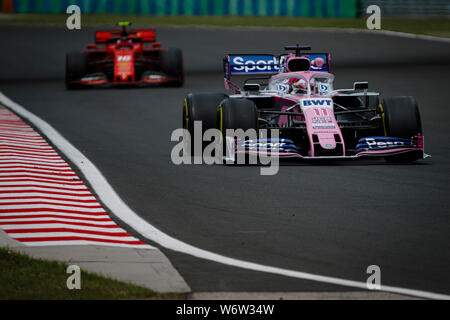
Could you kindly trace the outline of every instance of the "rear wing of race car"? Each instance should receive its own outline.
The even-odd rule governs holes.
[[[147,43],[151,42],[155,42],[156,38],[156,34],[155,30],[149,29],[145,30],[137,30],[131,31],[128,33],[128,37],[134,39],[141,39],[142,42]],[[117,30],[113,30],[115,31],[99,31],[95,33],[95,43],[100,44],[106,43],[108,40],[118,38],[120,37],[121,31]]]
[[[241,92],[240,88],[231,81],[231,77],[236,76],[245,76],[249,77],[254,76],[270,76],[281,72],[285,72],[285,66],[288,55],[284,54],[279,56],[263,54],[228,54],[223,59],[223,67],[225,87],[228,90],[235,90]],[[326,53],[309,53],[307,54],[302,54],[299,56],[307,58],[311,61],[311,66],[310,71],[325,72],[330,72],[330,54]],[[325,63],[320,67],[315,67],[313,61],[318,58],[322,58]]]

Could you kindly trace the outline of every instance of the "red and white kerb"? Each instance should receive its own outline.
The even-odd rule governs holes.
[[[116,224],[68,164],[46,141],[42,136],[8,109],[0,106],[0,228],[12,238],[28,246],[71,245],[102,245],[141,248],[154,248],[132,236]]]

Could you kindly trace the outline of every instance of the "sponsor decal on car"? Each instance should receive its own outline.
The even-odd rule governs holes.
[[[311,62],[311,66],[310,71],[323,72],[329,72],[328,58],[326,54],[306,54],[301,56],[308,58]],[[316,66],[314,62],[317,58],[318,58],[322,59],[325,63],[321,66]]]
[[[289,86],[285,84],[279,84],[277,88],[279,92],[288,93],[289,91]]]
[[[334,129],[337,127],[333,126],[313,126],[312,128],[316,130],[319,130],[326,129],[324,130],[329,129]]]
[[[312,123],[315,124],[329,123],[333,123],[332,118],[330,117],[312,117]]]
[[[356,151],[369,150],[379,150],[397,148],[410,148],[416,146],[413,139],[398,138],[392,137],[367,137],[365,138],[361,138],[358,143],[356,147]]]
[[[121,55],[117,56],[117,61],[120,62],[128,62],[132,60],[132,56],[130,55]]]
[[[319,95],[327,95],[329,92],[329,88],[328,84],[322,83],[318,85],[318,91]]]
[[[292,140],[286,139],[256,139],[250,140],[241,141],[237,143],[237,150],[255,150],[261,151],[284,152],[297,152],[298,148],[294,144]]]
[[[270,55],[231,55],[230,58],[230,68],[231,74],[238,74],[261,73],[277,73],[279,70],[279,62],[277,57]]]
[[[334,104],[333,103],[332,99],[327,98],[324,98],[320,99],[303,99],[302,102],[301,101],[303,107],[307,107],[326,106],[330,107]]]

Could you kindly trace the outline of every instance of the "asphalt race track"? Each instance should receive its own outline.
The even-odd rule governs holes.
[[[183,48],[185,54],[186,84],[181,88],[169,88],[66,91],[63,82],[64,55],[66,51],[81,49],[93,39],[93,29],[71,32],[59,27],[2,27],[0,31],[2,46],[0,53],[0,91],[48,122],[96,164],[126,203],[140,215],[165,233],[194,246],[231,257],[266,265],[365,282],[367,278],[366,269],[369,265],[380,265],[383,284],[450,294],[450,109],[448,103],[450,76],[450,43],[393,37],[384,35],[323,31],[288,31],[263,29],[159,28],[158,38],[165,45]],[[279,53],[285,44],[312,44],[314,51],[332,51],[337,88],[351,87],[354,81],[369,81],[369,87],[385,95],[415,95],[421,108],[426,150],[433,158],[410,165],[391,165],[379,160],[313,164],[301,163],[283,165],[276,176],[260,176],[258,167],[232,167],[197,165],[174,166],[170,160],[172,131],[181,126],[181,107],[184,96],[189,92],[224,91],[221,70],[221,58],[226,53]],[[239,269],[162,249],[194,291],[285,291],[350,290],[336,286]]]

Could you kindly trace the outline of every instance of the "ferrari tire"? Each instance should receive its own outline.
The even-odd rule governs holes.
[[[161,51],[161,71],[171,78],[177,79],[170,82],[170,86],[171,85],[178,87],[182,86],[184,82],[184,72],[182,51],[177,48],[170,48]]]
[[[71,52],[66,55],[65,76],[65,83],[67,89],[76,89],[81,86],[72,82],[78,81],[84,76],[88,73],[88,63],[86,54],[82,52]]]
[[[387,137],[407,138],[411,138],[415,136],[422,135],[422,127],[420,113],[417,103],[413,97],[409,96],[401,96],[397,97],[393,97],[385,98],[382,103],[383,118],[385,133]],[[385,158],[389,162],[412,162],[423,157],[423,152],[408,152],[408,153],[387,157]]]

